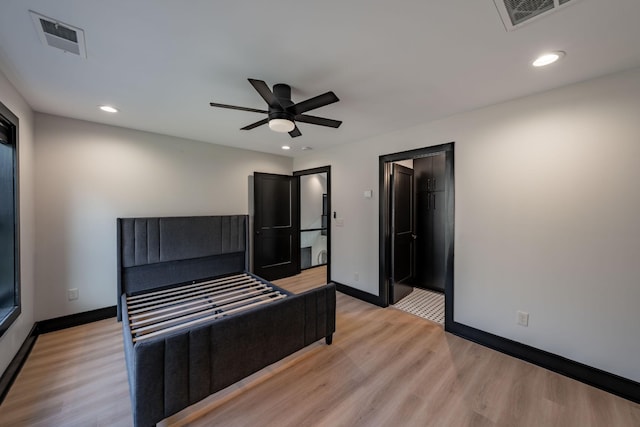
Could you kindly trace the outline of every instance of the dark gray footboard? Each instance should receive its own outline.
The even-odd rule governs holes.
[[[136,426],[150,426],[177,412],[324,337],[330,345],[335,328],[336,308],[335,285],[330,284],[301,294],[293,295],[278,301],[185,330],[134,343],[127,322],[123,322],[124,339],[131,394],[134,422]],[[126,301],[123,296],[123,318],[128,319]]]

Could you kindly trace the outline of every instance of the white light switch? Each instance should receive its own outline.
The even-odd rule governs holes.
[[[373,196],[373,191],[371,190],[367,190],[365,191],[364,192],[364,198],[371,199]]]

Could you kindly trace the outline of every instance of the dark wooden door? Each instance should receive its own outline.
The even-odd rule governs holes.
[[[299,219],[298,177],[261,173],[255,172],[254,180],[254,273],[268,280],[273,280],[294,275],[300,273],[299,228]]]
[[[419,191],[416,196],[416,232],[417,236],[416,245],[416,279],[413,285],[424,289],[429,288],[433,271],[432,262],[433,264],[432,225],[432,219],[430,214],[430,210],[432,201],[432,193],[427,191]],[[423,188],[426,190],[426,180]],[[416,175],[419,171],[416,167]]]
[[[446,158],[445,153],[439,153],[431,156],[414,160],[414,169],[418,185],[417,194],[417,208],[416,213],[417,219],[416,270],[416,279],[414,283],[417,287],[439,291],[444,291],[444,286],[446,275],[446,254],[445,250],[446,218],[446,211],[445,207],[446,193],[445,178]]]
[[[435,191],[430,193],[431,199],[429,214],[429,218],[431,234],[431,261],[430,265],[431,269],[429,288],[439,291],[444,292],[444,288],[446,275],[446,260],[445,243],[446,221],[445,196],[445,191]]]
[[[394,304],[405,296],[412,292],[413,288],[411,284],[415,272],[414,260],[415,256],[414,233],[414,191],[413,170],[397,164],[393,164],[392,179],[391,185],[392,191],[391,200],[392,204],[391,208],[392,224],[391,233],[392,237],[391,252],[391,299]]]

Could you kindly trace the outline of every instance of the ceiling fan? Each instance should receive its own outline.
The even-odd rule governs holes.
[[[271,130],[278,132],[288,132],[292,138],[302,135],[295,122],[299,122],[336,128],[341,125],[341,121],[307,115],[302,113],[339,101],[338,97],[331,91],[294,104],[291,99],[291,89],[289,85],[283,84],[275,84],[272,92],[264,81],[249,78],[248,80],[266,102],[268,106],[268,111],[211,102],[209,106],[267,114],[267,118],[241,128],[241,130],[250,130],[267,123]]]

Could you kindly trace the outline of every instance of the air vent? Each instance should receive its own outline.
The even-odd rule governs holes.
[[[86,51],[84,37],[84,32],[82,29],[66,24],[54,19],[43,16],[31,10],[30,13],[40,39],[44,45],[56,48],[64,51],[73,54],[86,58]]]
[[[535,18],[538,18],[577,2],[579,0],[493,0],[501,16],[503,22],[507,31],[515,30],[525,23],[529,22]]]

